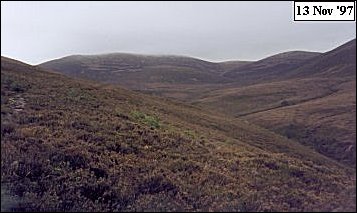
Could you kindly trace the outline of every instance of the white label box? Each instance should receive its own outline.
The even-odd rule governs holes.
[[[294,21],[355,21],[355,11],[356,1],[348,1],[330,2],[316,1],[312,2],[302,1],[294,1]]]

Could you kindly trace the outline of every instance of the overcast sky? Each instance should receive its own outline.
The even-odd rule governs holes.
[[[145,54],[168,54],[192,56],[211,61],[235,60],[257,60],[276,53],[293,50],[326,51],[356,37],[356,22],[314,22],[307,23],[293,22],[293,9],[292,2],[5,2],[1,1],[1,55],[17,59],[31,64],[35,64],[56,58],[74,54],[96,54],[114,52],[125,52]]]

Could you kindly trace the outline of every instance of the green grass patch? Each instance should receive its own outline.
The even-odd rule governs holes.
[[[130,115],[134,120],[139,121],[139,122],[147,125],[155,129],[161,128],[159,127],[161,126],[160,123],[159,118],[155,116],[148,115],[142,112],[134,110],[135,111],[131,111]]]

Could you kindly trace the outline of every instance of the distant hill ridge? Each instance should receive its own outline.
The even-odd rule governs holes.
[[[351,63],[355,57],[355,39],[339,47],[325,53],[301,51],[292,51],[280,53],[254,62],[238,61],[231,61],[215,63],[191,57],[172,55],[151,55],[127,53],[113,53],[94,55],[75,55],[53,60],[40,64],[39,66],[76,77],[123,85],[133,89],[142,89],[143,85],[155,83],[183,84],[231,83],[235,82],[241,85],[247,85],[275,80],[282,80],[320,75],[353,75],[354,73],[346,70],[353,70]],[[325,71],[326,67],[334,67],[334,70]]]

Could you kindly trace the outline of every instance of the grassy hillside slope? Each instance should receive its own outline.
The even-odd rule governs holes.
[[[353,167],[356,165],[356,95],[355,91],[356,87],[356,81],[348,81],[335,86],[335,89],[323,96],[289,106],[280,107],[247,115],[242,118],[244,118],[287,136],[287,137],[295,139],[302,143],[311,147],[323,154]]]

